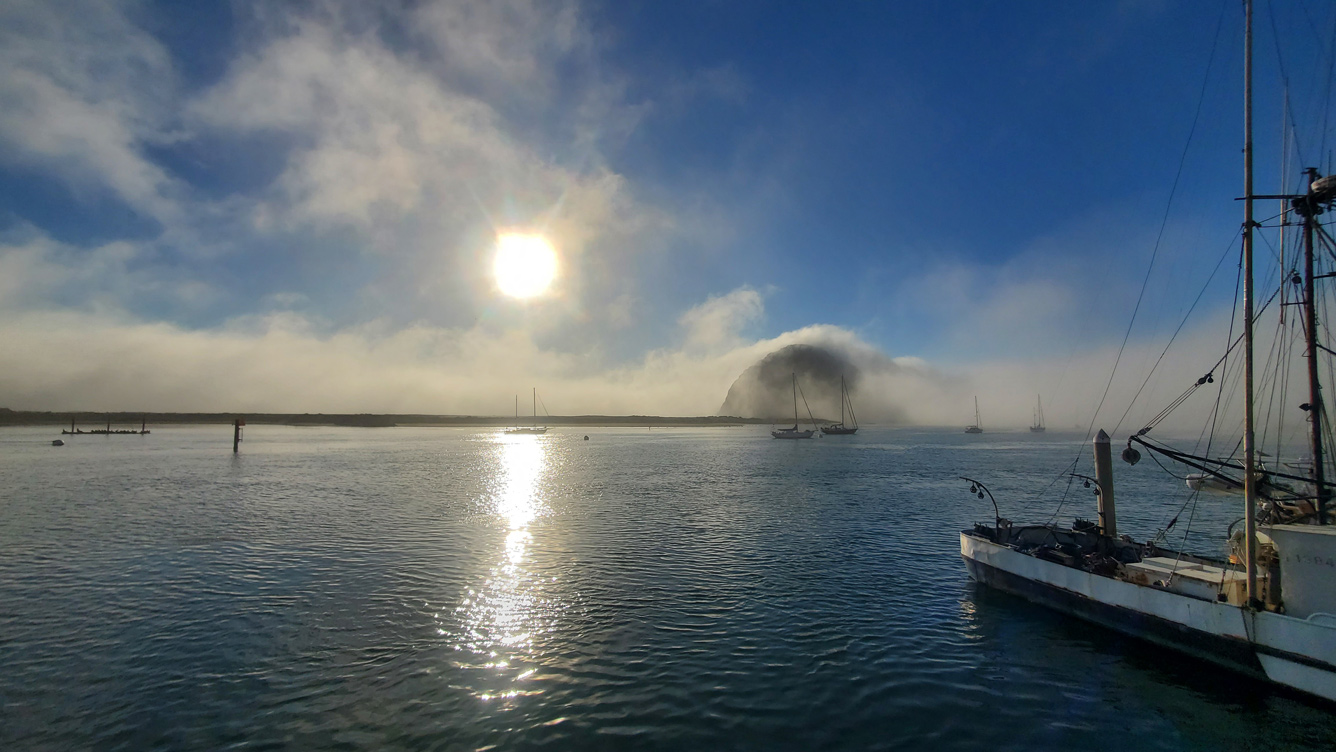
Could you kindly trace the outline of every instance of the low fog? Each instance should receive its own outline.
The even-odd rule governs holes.
[[[682,316],[682,346],[655,350],[633,363],[604,366],[579,356],[545,350],[523,331],[453,330],[419,326],[388,333],[369,326],[320,335],[298,315],[278,315],[212,331],[193,331],[162,323],[145,323],[77,313],[24,313],[5,317],[6,347],[0,350],[0,393],[12,409],[67,411],[371,412],[470,415],[509,415],[516,396],[535,388],[550,414],[695,416],[721,414],[791,420],[790,374],[794,372],[817,418],[838,418],[840,375],[847,380],[861,424],[964,426],[973,421],[973,397],[978,396],[985,431],[1022,430],[1031,422],[1036,394],[1042,394],[1050,431],[1086,430],[1108,382],[1117,351],[1112,345],[1048,358],[997,359],[964,365],[940,365],[883,352],[847,329],[817,324],[766,339],[748,340],[737,333],[756,313],[760,295],[744,289],[701,305]],[[1219,343],[1228,321],[1219,315],[1178,339],[1201,346],[1180,346],[1142,386],[1162,344],[1130,344],[1094,427],[1129,434],[1200,377],[1220,356],[1205,343]],[[1159,430],[1197,435],[1215,399],[1214,387],[1200,391]],[[1237,401],[1227,392],[1222,403],[1226,432],[1236,421]],[[1123,415],[1137,389],[1143,389],[1134,409]]]
[[[865,367],[877,376],[898,373],[902,369],[888,358],[874,357],[871,362],[855,363],[856,355],[847,349],[808,344],[792,344],[768,354],[742,372],[729,388],[726,397],[718,410],[721,415],[771,419],[777,422],[786,422],[794,412],[794,379],[801,391],[800,420],[807,420],[809,408],[817,419],[832,420],[841,415],[841,387],[842,381],[855,401],[855,410],[864,422],[906,423],[904,410],[895,405],[895,394],[864,393],[859,389]]]

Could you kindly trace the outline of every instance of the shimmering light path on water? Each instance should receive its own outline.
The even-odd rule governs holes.
[[[1031,497],[1086,448],[1076,436],[867,429],[852,437],[777,443],[761,428],[678,430],[557,429],[542,437],[453,429],[304,429],[252,426],[238,457],[230,452],[230,427],[159,428],[149,436],[75,437],[63,448],[50,447],[53,429],[6,429],[0,438],[0,748],[212,749],[227,746],[396,749],[868,749],[902,747],[981,749],[1336,749],[1336,714],[971,585],[959,558],[958,530],[993,514],[956,476],[966,474],[989,481],[1007,517],[1046,520],[1064,483],[1040,501]],[[1165,524],[1184,499],[1179,482],[1144,464],[1118,467],[1120,529],[1142,538]],[[1229,499],[1199,504],[1188,545],[1208,551],[1239,510]],[[1071,496],[1062,514],[1093,516],[1093,500],[1087,490]]]

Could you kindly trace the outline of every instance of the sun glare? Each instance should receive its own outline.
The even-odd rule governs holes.
[[[550,242],[541,235],[505,234],[499,236],[494,267],[495,278],[500,289],[506,295],[517,298],[529,298],[542,293],[548,289],[556,275],[557,261],[556,251]]]

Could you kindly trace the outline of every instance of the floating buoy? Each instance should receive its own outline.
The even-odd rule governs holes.
[[[583,440],[587,441],[589,440],[589,436],[587,435],[586,434],[583,438]]]

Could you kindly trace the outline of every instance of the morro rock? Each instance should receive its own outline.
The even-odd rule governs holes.
[[[792,420],[793,398],[791,375],[796,373],[799,385],[813,412],[820,418],[839,414],[840,381],[843,376],[851,392],[856,389],[860,376],[858,368],[842,353],[820,346],[799,344],[787,346],[769,354],[745,370],[730,387],[718,414],[739,417],[777,419],[782,422]],[[806,416],[800,400],[799,410],[805,420]]]

